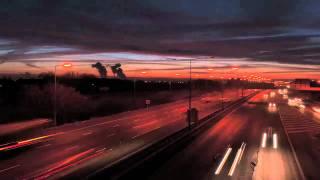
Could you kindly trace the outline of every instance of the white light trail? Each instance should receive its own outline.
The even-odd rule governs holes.
[[[239,163],[243,155],[246,145],[245,142],[242,148],[242,152],[241,153]]]
[[[215,175],[218,175],[221,171],[226,161],[232,150],[232,148],[228,148],[225,154],[224,155],[224,156],[220,163],[215,172]]]
[[[277,134],[273,134],[273,148],[276,149],[277,149],[278,145],[278,141]]]
[[[246,145],[245,143],[242,143],[240,148],[238,150],[235,158],[229,171],[228,176],[232,176],[235,170],[237,165],[239,164],[243,153]]]
[[[266,146],[267,134],[265,133],[263,133],[261,145],[262,148],[265,148]]]

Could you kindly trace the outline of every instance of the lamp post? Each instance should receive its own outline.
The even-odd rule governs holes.
[[[192,59],[189,59],[189,113],[188,126],[190,130],[191,128],[191,118],[192,112],[191,110],[192,106],[191,102],[192,104]]]
[[[241,88],[241,95],[243,98],[243,85],[242,80],[239,74],[237,73],[239,69],[239,67],[232,67],[231,69],[234,73],[235,79],[237,83],[238,84],[236,84],[238,88],[238,85],[240,85]],[[239,97],[239,89],[237,89],[237,97]],[[240,80],[240,84],[238,82],[238,80]]]
[[[222,78],[221,85],[221,104],[223,110],[224,108],[224,81],[222,76],[221,80]]]
[[[133,98],[134,102],[132,103],[134,103],[134,107],[136,107],[136,84],[137,78],[138,77],[134,77],[133,82],[133,96],[134,100]],[[146,71],[141,71],[143,72],[139,72],[144,75],[144,74],[148,74],[147,73]],[[136,72],[135,75],[136,76]]]
[[[70,63],[65,63],[61,65],[55,65],[54,68],[54,126],[58,125],[57,124],[57,74],[56,76],[57,67],[61,67],[59,66],[63,67],[68,68],[72,67],[72,64]]]
[[[189,85],[188,106],[188,120],[187,118],[188,124],[188,128],[191,129],[191,119],[192,121],[191,117],[192,101],[192,60],[204,60],[210,58],[215,58],[212,56],[204,58],[193,58],[185,59],[183,60],[188,60],[189,62]],[[171,58],[166,58],[169,60],[177,60],[179,59]],[[212,68],[211,70],[213,70]]]

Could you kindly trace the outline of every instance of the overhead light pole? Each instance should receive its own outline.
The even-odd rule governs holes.
[[[68,68],[72,67],[72,64],[70,63],[65,63],[61,65],[55,65],[54,68],[54,126],[58,125],[57,124],[57,74],[56,76],[57,67],[63,67]]]
[[[188,124],[188,128],[191,129],[192,115],[191,117],[192,113],[192,110],[191,112],[192,108],[192,60],[204,60],[210,58],[215,58],[212,56],[204,58],[197,58],[181,59],[182,60],[188,60],[189,62],[189,85],[188,102],[188,109],[187,113],[188,111],[187,118]],[[180,59],[170,58],[166,58],[169,60],[178,60]],[[214,70],[212,69],[211,69],[209,70]]]
[[[192,111],[191,110],[192,106],[191,102],[192,104],[192,59],[189,59],[189,103],[188,103],[189,105],[188,110],[189,108],[188,113],[189,113],[188,124],[189,129],[191,129],[191,122],[192,118],[191,120]]]

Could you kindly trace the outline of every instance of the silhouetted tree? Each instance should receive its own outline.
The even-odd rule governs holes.
[[[80,74],[79,77],[81,79],[95,79],[96,77],[96,76],[92,74],[88,74],[84,73],[85,74]]]
[[[87,97],[79,93],[75,88],[57,84],[57,106],[58,122],[59,124],[68,122],[74,120],[79,120],[88,118],[91,110],[88,99]],[[23,107],[24,112],[26,112],[28,117],[48,117],[48,118],[52,117],[53,111],[54,97],[55,93],[53,84],[49,84],[43,87],[37,86],[30,86],[26,87],[24,94],[24,98],[21,102],[21,107]]]
[[[52,72],[42,72],[44,73],[40,73],[38,76],[38,78],[48,80],[53,80],[54,78],[54,73]]]
[[[106,78],[107,76],[107,71],[106,67],[99,62],[96,62],[98,63],[92,64],[92,67],[97,69],[99,73],[101,78]]]

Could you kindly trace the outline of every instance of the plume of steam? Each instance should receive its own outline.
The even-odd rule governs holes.
[[[92,64],[92,68],[96,68],[97,69],[99,73],[101,78],[106,78],[107,76],[107,71],[106,67],[99,62],[98,62],[94,64]]]
[[[121,79],[126,79],[126,76],[123,71],[122,68],[118,68],[117,73],[117,77]]]
[[[116,77],[117,73],[119,67],[121,67],[121,65],[122,64],[118,63],[112,66],[109,67],[111,68],[113,75],[114,73],[114,77]]]
[[[114,77],[118,77],[120,79],[126,79],[126,76],[123,71],[121,67],[121,65],[122,64],[118,63],[112,66],[109,67],[111,68],[113,75],[114,73]]]

